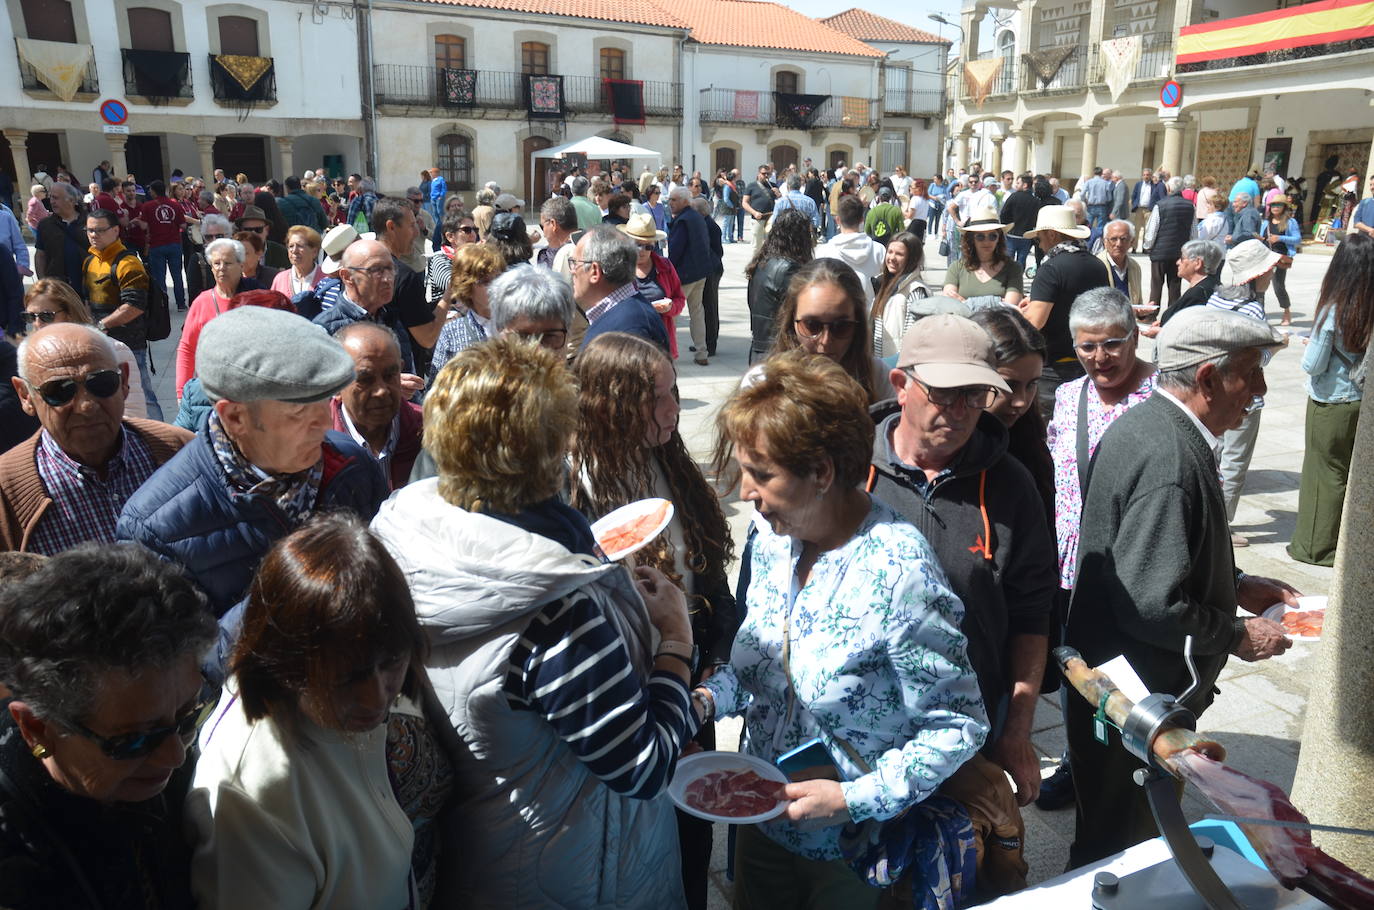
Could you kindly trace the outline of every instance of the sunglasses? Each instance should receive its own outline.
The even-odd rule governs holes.
[[[799,334],[804,337],[815,338],[827,332],[832,339],[843,340],[852,337],[857,324],[854,320],[844,319],[828,322],[814,318],[795,319],[794,324]]]
[[[992,232],[976,232],[970,233],[971,238],[976,241],[993,240],[997,240],[1001,238],[1000,232],[994,231]]]
[[[472,225],[463,225],[458,227],[458,231],[465,234],[471,234],[476,235],[478,231],[476,227]]]
[[[51,380],[38,386],[28,385],[51,407],[62,407],[73,400],[79,387],[83,385],[92,396],[102,399],[109,398],[118,392],[122,385],[122,376],[118,370],[100,370],[88,374],[84,379],[72,378],[64,378]]]
[[[104,737],[75,722],[69,724],[77,732],[97,743],[106,756],[115,760],[129,760],[147,755],[159,748],[168,736],[175,734],[186,743],[193,739],[200,726],[208,719],[218,701],[219,689],[205,681],[194,704],[184,713],[175,719],[172,725],[147,731]]]
[[[27,312],[23,313],[23,319],[26,324],[31,324],[38,322],[45,324],[52,324],[56,319],[59,313],[52,311],[45,311]]]

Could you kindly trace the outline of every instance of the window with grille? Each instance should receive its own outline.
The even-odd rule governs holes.
[[[69,0],[21,0],[21,5],[27,37],[34,40],[43,40],[67,43],[77,43],[74,14]]]
[[[447,134],[438,140],[438,166],[450,190],[462,190],[471,189],[473,185],[471,155],[471,143],[469,138],[460,134]]]
[[[239,16],[221,16],[218,20],[220,47],[219,53],[225,55],[260,56],[257,21],[251,18]]]
[[[130,7],[127,12],[131,48],[137,50],[145,50],[175,52],[172,19],[168,11],[149,7]]]
[[[538,42],[522,42],[521,47],[521,73],[529,75],[545,75],[549,73],[549,45]]]
[[[435,57],[436,67],[440,69],[450,68],[455,69],[466,69],[466,49],[465,40],[462,36],[448,35],[437,35],[435,39]]]
[[[625,79],[625,51],[615,48],[601,48],[600,53],[600,74],[602,79]]]
[[[786,93],[797,93],[799,81],[798,74],[791,71],[780,71],[775,74],[775,91]]]

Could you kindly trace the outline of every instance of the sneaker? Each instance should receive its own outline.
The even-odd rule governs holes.
[[[1071,769],[1066,757],[1051,776],[1043,780],[1035,805],[1042,810],[1053,811],[1072,805],[1075,794]]]
[[[1241,548],[1248,547],[1249,545],[1248,539],[1241,535],[1236,533],[1231,533],[1231,541],[1233,548]]]
[[[697,353],[695,357],[695,364],[704,366],[709,365],[708,357],[702,353]]]

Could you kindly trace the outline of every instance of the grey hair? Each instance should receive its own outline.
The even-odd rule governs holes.
[[[359,186],[361,193],[376,193],[376,184],[372,177],[363,177],[360,181]]]
[[[202,204],[207,205],[213,205],[215,197],[212,190],[204,189],[199,192],[199,199]]]
[[[552,219],[561,229],[570,231],[575,230],[577,226],[576,211],[571,201],[561,196],[554,196],[544,202],[541,207],[539,215],[541,221],[545,219]]]
[[[691,199],[689,204],[700,214],[709,218],[711,214],[711,203],[703,196],[699,196]]]
[[[786,182],[788,190],[800,190],[802,183],[800,175],[794,173],[789,176]]]
[[[675,186],[668,196],[669,199],[682,198],[690,198],[690,193],[687,188],[679,185],[680,186]]]
[[[1205,364],[1213,364],[1219,374],[1229,374],[1231,370],[1233,354],[1238,352],[1232,352],[1208,359],[1196,364],[1176,370],[1158,372],[1157,377],[1157,386],[1170,392],[1184,394],[1193,392],[1198,388],[1197,373]]]
[[[521,318],[539,322],[556,317],[566,327],[571,324],[574,308],[571,286],[563,277],[549,269],[537,267],[528,263],[521,263],[507,270],[490,282],[487,289],[493,328],[498,332],[504,331],[511,323]]]
[[[484,184],[484,188],[490,190],[493,194],[493,198],[502,194],[502,187],[494,181],[489,181]]]
[[[217,228],[222,230],[227,235],[233,234],[233,226],[227,217],[221,214],[205,214],[201,221],[201,228],[202,236],[208,230],[212,228]]]
[[[50,336],[43,333],[29,332],[20,343],[17,350],[17,364],[20,377],[27,383],[32,384],[32,375],[29,363],[29,356],[32,342],[36,339],[41,340]],[[108,355],[118,365],[118,356],[109,337],[94,326],[86,323],[69,323],[86,332],[92,342],[99,351]]]
[[[1184,185],[1184,177],[1174,176],[1168,179],[1166,183],[1166,189],[1168,194],[1173,195],[1180,193]]]
[[[1188,259],[1201,258],[1204,272],[1209,275],[1219,274],[1225,259],[1225,251],[1223,247],[1214,241],[1198,239],[1185,242],[1181,249],[1181,257]]]
[[[476,202],[478,206],[487,205],[491,205],[495,200],[497,194],[488,188],[485,187],[476,193]]]
[[[223,249],[230,249],[234,254],[237,261],[241,264],[246,260],[246,250],[243,243],[228,237],[216,239],[205,247],[205,255],[207,262],[212,255]]]
[[[590,182],[585,176],[579,176],[574,178],[571,185],[571,190],[575,196],[584,196],[590,186]],[[666,168],[663,170],[666,175]]]
[[[1192,188],[1196,187],[1197,183],[1196,177],[1191,174],[1183,176],[1183,184],[1185,188]]]
[[[1252,201],[1253,198],[1250,193],[1240,192],[1235,197],[1233,201],[1242,201],[1248,204]]]
[[[1080,329],[1121,329],[1128,333],[1134,331],[1135,319],[1128,297],[1114,288],[1100,287],[1082,292],[1073,302],[1069,317],[1070,334],[1075,337]]]
[[[1127,229],[1129,239],[1134,240],[1136,232],[1135,226],[1132,222],[1122,219],[1113,219],[1104,226],[1103,231],[1104,236],[1107,229],[1115,225],[1124,225]]]
[[[610,225],[602,224],[589,229],[586,234],[585,259],[590,263],[598,263],[608,283],[617,289],[633,280],[638,251],[637,244],[627,235]]]
[[[49,191],[49,196],[52,196],[52,190],[57,190],[66,194],[71,201],[75,204],[80,202],[84,196],[79,189],[74,186],[63,181],[54,181],[52,188]]]

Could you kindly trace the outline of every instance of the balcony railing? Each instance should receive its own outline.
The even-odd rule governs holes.
[[[1078,52],[1066,59],[1048,84],[1043,84],[1033,70],[1019,61],[1007,58],[989,93],[989,98],[1021,92],[1030,93],[1082,89],[1089,85],[1105,84],[1106,64],[1099,44],[1087,47],[1080,47]],[[1131,81],[1158,84],[1171,76],[1174,63],[1174,35],[1167,32],[1141,33],[1142,50]],[[963,83],[962,68],[958,71],[957,83],[961,98],[970,101],[971,95]],[[979,59],[991,58],[994,54],[984,54]]]
[[[718,88],[700,89],[700,123],[729,123],[751,125],[759,127],[796,128],[785,116],[776,110],[773,93],[765,90],[752,91]],[[880,100],[843,96],[831,96],[819,109],[811,124],[811,129],[836,129],[870,130],[876,128],[880,118]]]
[[[212,54],[208,58],[210,63],[212,96],[218,103],[236,107],[250,107],[258,103],[274,104],[278,101],[275,70],[271,58],[257,58],[268,60],[268,68],[250,88],[245,89],[231,74],[219,69],[216,55]]]
[[[1186,26],[1179,31],[1177,43],[1176,70],[1179,74],[1262,65],[1267,66],[1317,57],[1374,49],[1374,36],[1369,35],[1369,23],[1374,20],[1374,0],[1351,4],[1330,0],[1320,0],[1280,10],[1261,12]]]
[[[1017,75],[1021,69],[1015,59],[996,52],[981,55],[977,59],[991,59],[997,57],[1003,57],[1003,64],[992,84],[988,93],[989,98],[1006,95],[1014,94],[1018,88]],[[966,101],[972,100],[973,96],[966,84],[963,77],[964,70],[962,64],[956,70],[956,79],[961,97]]]
[[[1136,66],[1132,82],[1145,81],[1158,84],[1170,77],[1173,72],[1175,52],[1173,32],[1141,33],[1141,54]],[[1091,64],[1090,69],[1092,84],[1104,84],[1106,77],[1106,64],[1099,44],[1094,44],[1091,49]]]
[[[374,83],[377,103],[431,108],[517,110],[524,110],[524,77],[521,73],[477,70],[473,105],[464,106],[452,104],[447,100],[440,71],[434,67],[387,64],[374,65]],[[593,76],[564,76],[563,84],[565,110],[571,114],[585,113],[611,115],[612,109],[601,78]],[[643,99],[645,114],[649,116],[680,116],[682,112],[682,85],[674,82],[643,81]]]
[[[884,93],[883,110],[888,115],[940,115],[944,112],[945,96],[938,90],[902,90],[889,87]]]
[[[22,90],[33,92],[50,92],[51,90],[39,77],[35,69],[21,57],[18,58]],[[100,90],[96,64],[93,56],[88,62],[81,82],[77,90],[77,94],[98,94]]]
[[[192,69],[189,64],[189,53],[134,51],[126,48],[121,50],[123,65],[123,76],[126,94],[158,99],[190,99],[194,97],[192,82]],[[154,54],[158,55],[157,65],[158,73],[140,73],[138,66],[138,55]]]

